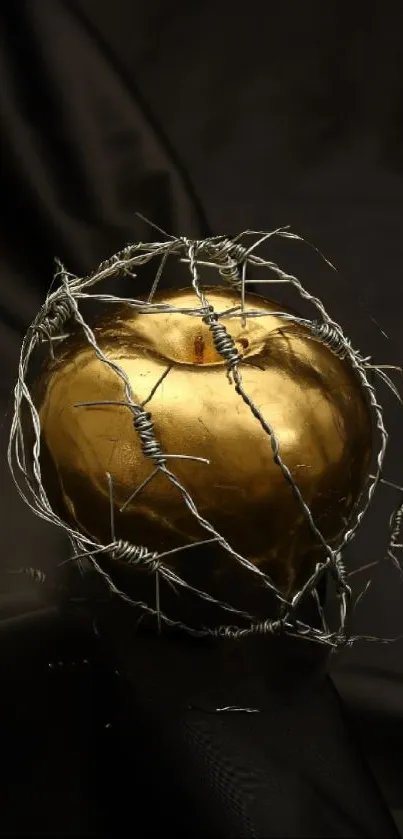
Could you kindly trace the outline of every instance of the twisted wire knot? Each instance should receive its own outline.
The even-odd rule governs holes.
[[[267,619],[258,623],[254,623],[247,629],[241,629],[230,626],[221,626],[211,632],[214,637],[220,637],[232,639],[236,639],[253,634],[254,635],[265,635],[269,634],[279,636],[284,630],[284,622],[281,618],[276,620]]]
[[[141,409],[137,409],[137,413],[133,419],[133,424],[135,429],[139,436],[144,456],[153,460],[157,466],[161,466],[165,465],[166,459],[156,438],[151,413]]]
[[[156,572],[160,569],[160,564],[158,560],[158,553],[149,551],[145,546],[135,546],[125,540],[119,539],[114,542],[111,547],[111,552],[115,560],[124,562],[129,565],[144,565],[150,573]]]
[[[114,269],[119,267],[123,274],[127,270],[124,265],[124,262],[129,260],[137,249],[137,247],[132,245],[127,245],[121,250],[115,254],[111,257],[103,261],[98,267],[96,274],[101,273],[110,269]]]
[[[333,569],[333,573],[336,583],[336,593],[339,597],[343,595],[349,600],[352,595],[352,591],[347,581],[347,570],[343,559],[340,554],[337,554],[332,565]]]
[[[349,341],[344,337],[339,329],[329,322],[312,321],[310,327],[312,334],[321,341],[342,360],[346,359],[352,351],[352,347]]]
[[[390,546],[395,547],[400,542],[403,520],[403,504],[400,504],[398,508],[394,511],[390,517],[389,524],[390,522]]]
[[[215,244],[211,249],[212,254],[219,266],[219,273],[221,277],[235,287],[239,288],[241,284],[241,277],[239,269],[239,264],[245,259],[246,251],[243,246],[235,243],[229,239],[224,239],[217,245]]]
[[[284,623],[282,619],[273,620],[267,619],[260,623],[252,625],[252,630],[260,635],[264,635],[269,634],[275,636],[279,636],[284,630]]]
[[[228,332],[225,326],[220,322],[217,314],[214,310],[212,306],[209,306],[209,313],[201,320],[208,325],[212,334],[214,345],[217,351],[224,359],[227,363],[229,370],[234,368],[241,362],[241,357],[235,345],[233,338]]]
[[[72,302],[68,296],[60,296],[46,303],[42,308],[34,325],[34,330],[45,335],[48,339],[54,336],[62,329],[65,324],[74,314],[74,307]]]

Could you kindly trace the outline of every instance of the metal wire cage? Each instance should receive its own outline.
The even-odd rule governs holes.
[[[176,627],[195,638],[208,636],[236,638],[254,634],[283,634],[307,638],[334,648],[354,641],[348,629],[353,600],[343,555],[361,525],[381,482],[388,439],[383,410],[377,391],[377,379],[384,382],[400,403],[402,398],[383,365],[375,365],[354,348],[340,325],[329,315],[320,299],[309,292],[297,277],[284,271],[274,262],[259,255],[259,249],[272,237],[300,239],[285,228],[267,233],[247,231],[232,239],[221,236],[196,241],[180,237],[161,242],[132,244],[104,262],[89,276],[80,278],[72,275],[59,263],[52,288],[22,342],[17,381],[14,392],[14,411],[8,450],[9,467],[19,493],[35,514],[63,529],[70,540],[73,560],[80,568],[84,558],[112,594],[135,608],[140,614],[157,616],[159,627]],[[228,380],[266,435],[274,463],[289,486],[314,537],[323,550],[323,558],[298,592],[288,599],[276,588],[269,576],[243,556],[202,516],[189,492],[176,475],[171,463],[176,456],[162,450],[147,401],[137,404],[126,372],[105,354],[97,342],[95,331],[85,319],[82,310],[84,302],[91,300],[106,305],[113,303],[129,304],[135,313],[185,312],[169,304],[154,302],[154,296],[169,257],[188,266],[189,287],[193,289],[197,305],[185,313],[201,319],[211,332],[214,347],[225,362]],[[123,383],[126,409],[131,412],[134,431],[138,436],[144,457],[150,461],[150,480],[160,472],[179,490],[183,502],[207,535],[201,544],[207,548],[214,541],[243,569],[258,578],[259,584],[274,596],[280,608],[276,615],[263,620],[192,585],[168,566],[166,561],[170,553],[192,547],[193,543],[162,553],[115,538],[113,477],[107,472],[111,514],[111,539],[106,545],[69,524],[52,509],[43,481],[41,466],[41,421],[28,382],[31,363],[42,346],[48,344],[50,355],[66,337],[64,330],[72,323],[80,331],[97,356]],[[259,313],[244,310],[250,270],[257,267],[265,272],[264,282],[288,284],[312,307],[312,319],[285,312],[276,315],[303,326],[312,336],[349,364],[360,385],[371,410],[377,434],[376,468],[365,486],[337,545],[329,545],[314,520],[312,513],[283,458],[275,429],[246,392],[242,378],[242,358],[234,341],[222,321],[223,317],[257,317]],[[187,592],[223,611],[225,621],[213,627],[195,627],[163,612],[159,596],[159,582],[164,579],[176,591]],[[155,603],[135,599],[121,588],[103,562],[106,555],[126,564],[134,571],[141,566],[155,576]],[[100,293],[99,287],[110,278],[120,275],[135,278],[134,271],[154,261],[158,263],[148,300]],[[215,311],[209,300],[200,276],[200,270],[214,270],[239,298],[239,304],[224,312]],[[338,602],[338,627],[330,630],[317,592],[325,576],[332,582]],[[400,572],[398,557],[403,507],[401,499],[390,519],[390,536],[388,554]],[[298,615],[299,604],[307,597],[315,599],[321,624],[312,627]],[[45,576],[36,569],[26,570],[42,582]],[[29,437],[22,419],[23,411],[29,419]],[[128,503],[143,487],[134,487]]]

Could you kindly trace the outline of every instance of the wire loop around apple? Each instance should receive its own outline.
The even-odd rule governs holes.
[[[161,242],[132,244],[100,265],[92,275],[80,278],[69,274],[59,262],[55,280],[58,284],[50,293],[23,340],[14,397],[14,412],[8,450],[9,465],[18,492],[35,514],[65,530],[72,547],[72,560],[79,564],[85,558],[113,594],[146,615],[157,616],[159,626],[178,628],[194,637],[215,636],[233,638],[254,634],[286,634],[305,638],[335,648],[355,640],[348,632],[348,619],[354,604],[343,554],[358,530],[380,483],[389,483],[382,477],[388,436],[376,386],[371,379],[372,372],[401,403],[401,394],[385,369],[401,372],[399,366],[374,365],[351,345],[341,326],[330,317],[321,301],[305,289],[298,278],[283,271],[276,263],[259,255],[259,248],[273,237],[300,239],[285,228],[267,233],[248,231],[232,239],[220,236],[201,241],[180,237]],[[137,399],[127,369],[102,348],[96,328],[92,328],[82,315],[81,302],[89,299],[105,305],[124,304],[134,316],[182,315],[197,319],[210,330],[212,341],[210,367],[223,360],[228,383],[265,435],[273,464],[298,505],[300,517],[319,550],[319,559],[297,589],[278,586],[268,571],[246,556],[202,513],[175,465],[189,461],[209,466],[209,458],[194,454],[165,451],[151,409],[146,408],[172,373],[173,364],[170,360],[144,400]],[[244,380],[248,365],[259,367],[259,356],[248,358],[248,339],[234,339],[229,327],[235,318],[243,326],[271,314],[247,302],[248,271],[252,267],[264,269],[268,284],[290,284],[313,309],[312,319],[276,309],[275,316],[285,328],[304,330],[304,340],[322,345],[350,368],[372,417],[378,440],[373,473],[368,475],[348,513],[337,539],[325,539],[292,469],[287,465],[275,426],[248,392]],[[151,469],[123,500],[111,470],[104,472],[109,502],[109,538],[103,540],[76,519],[62,515],[53,506],[43,474],[44,419],[42,409],[29,385],[30,362],[41,349],[48,344],[51,366],[69,343],[71,329],[118,383],[124,396],[119,399],[71,400],[75,412],[102,405],[126,412],[131,418],[132,428],[139,441],[143,460],[150,461]],[[276,598],[280,613],[263,619],[188,582],[169,565],[173,557],[200,548],[218,548]],[[162,479],[170,484],[205,536],[161,550],[137,545],[120,534],[115,510],[123,514],[136,505],[155,482]],[[218,608],[233,622],[210,626],[193,626],[163,612],[159,581],[164,580],[176,593],[185,591]],[[97,293],[98,284],[120,274],[136,280],[134,272],[155,259],[159,265],[147,300]],[[193,303],[180,306],[154,299],[168,258],[188,266]],[[136,570],[142,570],[156,577],[155,604],[131,597],[115,582],[112,564],[104,565],[107,558]],[[200,276],[200,269],[215,271],[239,299],[218,312]],[[333,580],[339,604],[339,625],[330,630],[317,589],[325,574]],[[403,503],[401,499],[390,519],[389,557],[402,575],[398,554],[402,546]],[[315,601],[321,625],[311,626],[299,617],[299,605],[308,597]],[[204,338],[199,336],[195,352],[202,355],[206,350]]]

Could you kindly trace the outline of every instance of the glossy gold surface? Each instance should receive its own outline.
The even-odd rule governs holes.
[[[227,379],[225,365],[213,346],[211,334],[199,318],[181,314],[134,314],[129,306],[110,309],[94,331],[101,350],[127,373],[136,403],[144,402],[169,364],[170,371],[147,404],[162,451],[205,457],[211,464],[171,459],[168,464],[188,490],[202,515],[240,552],[265,569],[282,589],[290,591],[299,585],[318,558],[317,547],[294,496],[274,461],[269,439]],[[125,401],[122,381],[96,355],[83,337],[66,340],[42,374],[36,389],[43,439],[42,469],[45,487],[56,509],[82,529],[106,543],[111,539],[107,471],[114,481],[116,536],[161,551],[207,536],[187,508],[178,490],[161,473],[154,478],[122,513],[118,511],[130,495],[150,474],[155,465],[143,456],[130,411],[123,406],[74,407],[76,402]],[[267,313],[267,317],[249,318],[244,327],[240,318],[223,320],[245,360],[240,369],[245,389],[275,430],[282,455],[326,539],[332,540],[340,533],[369,471],[371,454],[371,418],[361,390],[349,366],[298,326],[288,324],[275,315],[280,306],[249,294],[245,307]],[[183,307],[199,306],[193,290],[162,292],[153,300]],[[210,288],[205,293],[218,312],[239,304],[239,298],[229,289]],[[192,563],[192,550],[181,555],[185,566]]]

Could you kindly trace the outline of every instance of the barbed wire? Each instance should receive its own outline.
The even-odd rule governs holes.
[[[372,502],[376,488],[383,482],[383,469],[388,440],[383,409],[369,373],[375,374],[401,403],[401,394],[385,369],[401,371],[400,367],[392,365],[375,365],[352,346],[341,326],[331,318],[321,300],[306,290],[299,279],[256,253],[273,236],[303,240],[285,227],[271,232],[246,231],[233,239],[221,236],[200,240],[173,237],[167,242],[139,243],[128,246],[101,264],[92,274],[80,278],[70,274],[58,261],[53,287],[23,340],[14,395],[14,410],[8,449],[9,467],[19,494],[35,514],[64,530],[72,546],[72,560],[79,565],[85,559],[104,582],[110,592],[145,615],[157,616],[158,624],[184,631],[195,637],[239,638],[249,634],[285,634],[309,639],[333,648],[353,642],[347,630],[352,604],[352,593],[343,557],[344,549],[355,536]],[[108,357],[99,346],[95,333],[82,314],[79,303],[88,299],[105,304],[124,303],[140,314],[180,313],[200,318],[210,330],[214,347],[225,363],[228,380],[267,436],[274,462],[293,493],[316,544],[322,548],[323,559],[297,593],[290,598],[281,593],[267,574],[235,550],[231,545],[199,511],[194,500],[170,464],[179,459],[209,462],[203,457],[165,452],[157,435],[152,414],[146,407],[173,365],[168,366],[142,404],[136,402],[128,376],[119,364]],[[74,405],[78,410],[96,404],[121,405],[131,413],[133,429],[139,440],[144,457],[150,461],[152,468],[148,477],[133,490],[122,506],[121,511],[160,473],[180,492],[183,501],[207,537],[161,553],[116,538],[114,516],[115,502],[112,476],[106,472],[110,505],[111,540],[105,545],[64,521],[52,508],[43,483],[41,468],[41,420],[27,383],[30,361],[45,342],[53,359],[55,342],[61,343],[67,337],[70,324],[81,331],[98,359],[122,381],[124,392],[124,401],[81,402]],[[304,330],[304,336],[324,344],[350,366],[360,384],[373,416],[378,438],[375,474],[370,475],[350,515],[337,545],[329,545],[314,520],[312,513],[283,458],[275,430],[245,390],[242,378],[242,356],[221,318],[241,318],[243,324],[250,318],[272,315]],[[273,595],[280,610],[280,617],[260,621],[252,614],[220,600],[187,582],[165,563],[171,554],[214,543],[219,545],[239,566],[253,575]],[[211,628],[196,628],[168,616],[161,609],[159,586],[161,578],[175,591],[183,590],[233,616],[238,616],[247,626],[223,625]],[[315,310],[312,319],[278,311],[271,313],[244,309],[250,267],[265,269],[265,279],[253,277],[253,283],[288,284]],[[154,297],[170,256],[187,265],[198,305],[182,308],[166,303],[154,303]],[[156,577],[156,606],[132,598],[119,587],[101,562],[107,556],[133,570],[140,567]],[[135,281],[135,270],[157,258],[159,265],[147,300],[93,292],[94,287],[120,273]],[[217,313],[206,295],[199,273],[201,267],[212,269],[239,295],[239,304]],[[317,587],[327,572],[331,574],[339,604],[339,628],[333,632],[329,630]],[[396,553],[402,546],[400,533],[403,520],[402,501],[390,519],[390,536],[387,554],[402,573]],[[297,617],[298,606],[307,595],[315,598],[322,629],[309,626]],[[34,442],[29,450],[22,422],[22,414],[27,408]],[[43,577],[33,569],[26,569],[34,579],[44,582]]]

